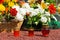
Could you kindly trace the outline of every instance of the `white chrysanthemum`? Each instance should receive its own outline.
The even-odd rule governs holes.
[[[22,14],[24,17],[26,14],[26,9],[24,8],[20,8],[19,10],[20,14]]]
[[[20,6],[17,6],[15,5],[11,8],[16,8],[16,9],[19,13],[19,10]]]
[[[25,3],[22,7],[26,8],[30,8],[30,7],[29,3]]]
[[[23,21],[24,19],[24,17],[19,13],[18,12],[15,18],[15,19],[19,21]]]
[[[41,22],[46,23],[47,22],[47,18],[45,17],[41,17],[40,21],[41,19]]]
[[[50,16],[50,13],[49,12],[45,12],[45,16]]]

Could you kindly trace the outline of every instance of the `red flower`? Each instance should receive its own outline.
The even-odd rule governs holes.
[[[14,8],[13,10],[11,7],[10,12],[10,13],[12,16],[16,16],[17,12],[18,11]]]
[[[48,10],[49,8],[49,10],[51,14],[55,14],[56,12],[56,7],[55,9],[54,4],[50,4]]]
[[[2,4],[4,1],[5,0],[0,0],[0,4]]]

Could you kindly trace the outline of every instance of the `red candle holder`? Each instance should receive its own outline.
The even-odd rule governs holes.
[[[49,34],[50,30],[43,29],[42,31],[42,35],[46,37],[50,35]]]
[[[28,31],[28,36],[33,37],[34,35],[34,31]]]
[[[19,36],[19,31],[14,31],[14,36],[17,37]]]

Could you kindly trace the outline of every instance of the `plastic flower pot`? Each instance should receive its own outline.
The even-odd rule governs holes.
[[[29,37],[33,37],[34,35],[34,29],[29,29],[28,34]]]
[[[49,31],[50,33],[49,26],[47,25],[43,25],[43,27],[41,31],[42,31],[42,35],[46,37],[49,36]]]

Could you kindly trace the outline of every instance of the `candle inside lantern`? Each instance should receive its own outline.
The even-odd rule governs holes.
[[[46,29],[42,30],[42,35],[44,36],[48,36],[50,31],[51,30],[44,30]]]
[[[33,37],[34,35],[34,31],[28,31],[28,36]]]
[[[17,37],[19,36],[19,31],[14,31],[14,36]]]

